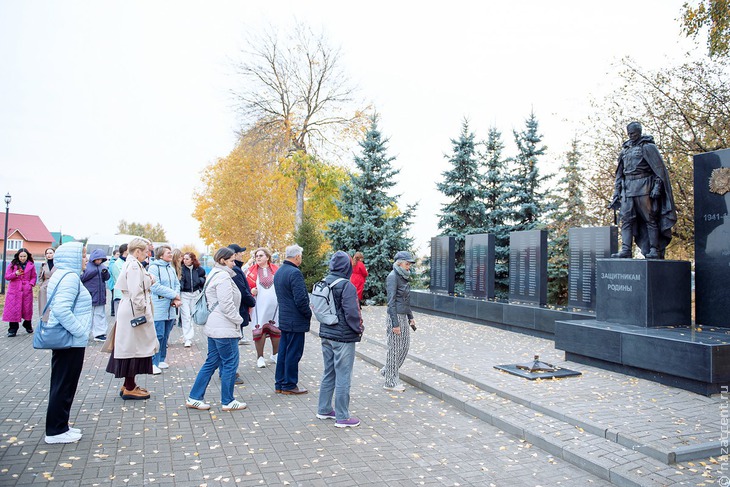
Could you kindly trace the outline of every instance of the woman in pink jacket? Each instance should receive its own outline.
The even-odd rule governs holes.
[[[15,337],[19,328],[19,322],[23,320],[23,325],[28,333],[34,333],[31,322],[33,314],[33,288],[36,283],[37,275],[32,255],[27,249],[21,247],[15,255],[6,272],[5,279],[9,282],[2,317],[3,321],[9,322],[8,337]]]

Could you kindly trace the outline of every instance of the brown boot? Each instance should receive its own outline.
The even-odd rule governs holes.
[[[122,395],[122,399],[127,400],[144,400],[150,398],[150,394],[148,391],[137,386],[135,389],[130,391],[125,389]]]

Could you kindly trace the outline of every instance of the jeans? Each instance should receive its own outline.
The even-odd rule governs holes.
[[[195,304],[200,295],[200,291],[193,292],[181,292],[181,296],[182,304],[180,308],[179,307],[182,326],[183,337],[185,341],[191,341],[194,337],[194,328],[196,325],[192,321],[192,311],[194,310]]]
[[[334,409],[336,413],[336,420],[345,420],[350,418],[349,408],[351,379],[355,355],[355,342],[347,343],[337,342],[323,338],[321,339],[324,368],[319,394],[318,409],[318,414],[329,414],[332,410],[332,398],[334,392]]]
[[[153,357],[153,365],[158,366],[161,361],[163,362],[166,360],[168,339],[175,322],[174,318],[169,320],[154,321],[157,336],[159,343],[159,350]]]
[[[305,341],[305,332],[288,332],[282,331],[277,358],[277,364],[275,376],[275,390],[291,390],[298,387],[298,366],[303,353]]]
[[[206,390],[212,376],[216,369],[220,368],[221,372],[221,404],[226,405],[234,400],[233,394],[234,388],[235,376],[239,363],[239,357],[238,338],[212,338],[208,337],[208,355],[196,378],[195,382],[190,392],[190,398],[196,400],[204,400]]]

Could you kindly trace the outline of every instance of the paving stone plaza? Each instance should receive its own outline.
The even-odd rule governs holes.
[[[274,364],[258,369],[253,345],[241,346],[240,373],[246,382],[236,387],[236,398],[249,404],[245,411],[223,412],[220,407],[220,385],[217,377],[212,380],[205,399],[213,404],[210,411],[187,410],[183,404],[206,353],[206,341],[198,329],[192,348],[183,348],[178,327],[173,330],[168,358],[169,368],[160,375],[140,377],[139,383],[153,394],[148,401],[123,401],[117,393],[122,382],[104,371],[108,357],[94,341],[90,343],[70,420],[85,434],[78,444],[48,445],[43,442],[50,373],[50,352],[33,350],[31,335],[0,339],[0,369],[6,380],[0,403],[0,486],[30,485],[107,486],[159,485],[163,486],[284,485],[300,486],[413,485],[473,486],[730,485],[730,471],[719,440],[728,438],[729,394],[707,397],[624,375],[565,361],[552,341],[472,323],[417,313],[418,331],[412,334],[411,353],[400,373],[407,390],[403,394],[384,391],[379,369],[385,358],[384,307],[364,307],[363,314],[366,330],[363,342],[358,345],[351,392],[351,413],[363,420],[359,428],[335,428],[332,421],[316,419],[317,394],[322,366],[316,324],[308,336],[300,370],[300,384],[311,391],[303,396],[274,394]],[[495,365],[529,362],[536,353],[543,361],[582,372],[580,377],[530,381],[493,369]]]

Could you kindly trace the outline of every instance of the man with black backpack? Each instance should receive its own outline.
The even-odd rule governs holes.
[[[321,339],[324,369],[320,387],[317,418],[325,420],[334,418],[336,428],[357,427],[361,420],[349,414],[350,390],[356,343],[361,341],[361,337],[364,330],[360,313],[357,291],[349,279],[352,273],[352,264],[349,255],[342,251],[337,251],[331,258],[329,266],[330,271],[324,280],[330,287],[338,321],[332,324],[320,323],[319,334]],[[334,394],[334,410],[331,404]]]

